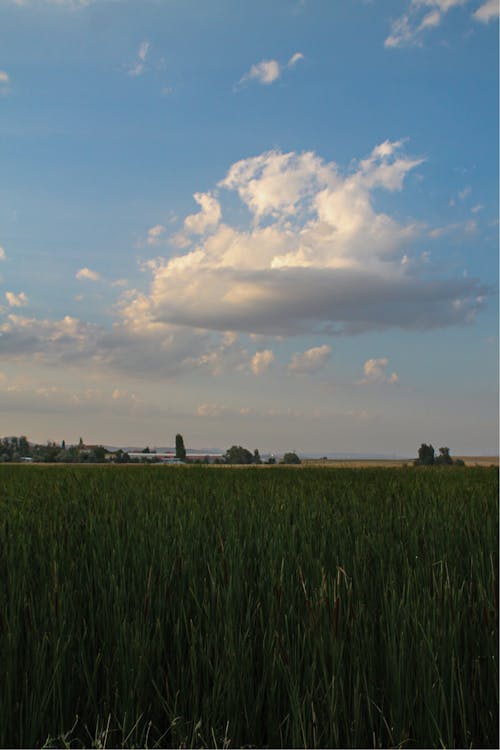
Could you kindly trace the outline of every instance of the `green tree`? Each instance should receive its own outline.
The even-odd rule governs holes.
[[[224,459],[226,463],[233,464],[252,464],[254,461],[254,455],[248,450],[240,446],[233,445],[232,447],[228,449],[224,455]]]
[[[123,451],[122,449],[118,449],[116,452],[115,457],[115,462],[118,463],[129,463],[130,461],[130,457],[128,453]]]
[[[56,445],[56,443],[52,441],[47,441],[47,445],[43,449],[43,458],[44,462],[51,463],[55,462],[60,451],[60,447]]]
[[[300,459],[296,453],[294,452],[288,452],[284,454],[282,461],[283,464],[299,464],[301,463]]]
[[[90,451],[88,457],[88,461],[92,463],[102,463],[105,461],[106,449],[102,445],[98,445]]]
[[[433,447],[430,443],[429,445],[422,443],[418,451],[418,459],[414,462],[418,465],[433,465],[435,461],[435,452]]]
[[[439,456],[435,460],[435,464],[446,465],[452,465],[454,462],[450,455],[450,451],[448,447],[439,447]]]
[[[260,455],[258,449],[255,449],[254,452],[253,459],[253,463],[258,465],[262,463]]]
[[[20,455],[26,457],[31,456],[31,452],[29,444],[27,439],[26,436],[20,436],[19,441],[18,447]]]
[[[183,436],[181,434],[177,434],[175,438],[175,446],[176,458],[180,460],[186,460],[186,452],[184,444]]]

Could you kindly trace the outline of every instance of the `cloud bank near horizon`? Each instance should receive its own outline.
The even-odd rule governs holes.
[[[212,190],[193,194],[200,210],[185,217],[182,230],[169,238],[173,254],[148,261],[142,268],[151,274],[149,289],[122,291],[110,329],[67,316],[57,321],[0,310],[0,340],[4,357],[34,357],[40,362],[58,362],[166,378],[197,369],[213,372],[244,370],[263,375],[275,360],[273,349],[255,347],[251,337],[277,337],[350,335],[397,328],[416,331],[471,324],[492,290],[477,279],[466,277],[442,277],[419,244],[427,238],[428,228],[414,221],[403,222],[376,208],[378,192],[401,193],[410,174],[424,163],[423,158],[406,155],[403,141],[385,141],[345,171],[311,151],[282,153],[276,149],[235,162]],[[332,348],[324,343],[302,354],[297,353],[287,369],[296,374],[315,372],[327,363]],[[226,198],[237,196],[246,219],[231,223]],[[149,230],[145,246],[166,242],[166,228],[161,223]],[[78,280],[99,281],[98,274],[85,266],[75,273]]]

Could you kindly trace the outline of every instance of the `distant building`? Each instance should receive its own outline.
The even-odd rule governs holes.
[[[128,455],[130,459],[135,461],[139,460],[154,461],[168,462],[175,458],[175,453],[171,452],[151,452],[147,453],[143,452],[129,452]]]
[[[186,462],[194,462],[199,461],[212,464],[222,460],[224,454],[220,453],[202,453],[198,454],[190,453],[186,455]]]

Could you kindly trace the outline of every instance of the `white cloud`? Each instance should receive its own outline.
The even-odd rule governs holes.
[[[215,417],[223,415],[227,411],[226,407],[216,403],[206,403],[198,406],[197,410],[196,412],[197,416],[206,417]]]
[[[187,233],[203,235],[207,230],[215,228],[221,219],[221,209],[218,201],[211,193],[195,193],[193,197],[201,209],[198,213],[187,216],[184,221],[184,228]]]
[[[229,407],[225,405],[214,402],[215,403],[205,403],[198,406],[196,410],[196,415],[200,417],[216,417],[225,416],[241,418],[242,417],[248,417],[254,415],[258,415],[258,413],[253,407]]]
[[[475,214],[476,214],[483,210],[484,208],[485,207],[481,204],[477,204],[471,208],[471,212]]]
[[[314,373],[323,367],[329,359],[331,354],[331,347],[327,345],[320,346],[311,348],[301,353],[295,353],[292,357],[291,361],[288,366],[289,371],[298,374]]]
[[[0,261],[6,260],[6,254],[4,249],[1,245],[0,247]]]
[[[5,95],[9,93],[9,86],[10,80],[9,76],[6,71],[0,69],[0,95]]]
[[[136,394],[125,389],[114,388],[111,397],[113,402],[118,402],[122,405],[136,406],[140,404],[140,399],[136,395]]]
[[[143,269],[152,275],[148,291],[124,290],[115,309],[115,321],[109,330],[67,316],[61,320],[41,320],[0,310],[1,354],[21,359],[34,358],[41,363],[82,366],[91,369],[166,379],[197,370],[212,374],[250,370],[259,375],[272,363],[273,352],[259,337],[311,334],[326,336],[388,329],[423,330],[444,326],[469,324],[484,306],[490,290],[473,277],[444,277],[442,266],[436,269],[419,242],[427,239],[428,226],[399,221],[375,208],[374,195],[381,190],[396,193],[404,189],[407,177],[422,161],[405,155],[402,141],[383,141],[367,156],[343,170],[312,152],[282,154],[274,150],[233,164],[219,185],[220,195],[198,193],[200,212],[185,219],[187,250],[148,262]],[[290,363],[290,372],[312,372],[327,361],[331,348],[325,344],[296,354]],[[234,196],[239,196],[249,215],[235,227],[224,221],[227,197],[234,212]],[[99,281],[98,272],[82,267],[76,278]],[[238,334],[252,334],[253,352],[245,349],[248,339]]]
[[[441,21],[441,14],[437,9],[428,13],[422,20],[420,24],[419,29],[421,31],[427,28],[431,28],[435,27],[439,25]]]
[[[500,12],[500,8],[498,0],[487,0],[473,13],[473,17],[478,21],[484,23],[489,23],[489,21],[499,17]]]
[[[391,28],[391,34],[385,39],[384,46],[390,48],[406,46],[409,46],[416,43],[417,33],[410,25],[410,20],[407,14],[404,14],[393,22]]]
[[[87,280],[95,282],[100,280],[101,278],[99,273],[88,268],[84,267],[77,271],[74,277],[80,280]]]
[[[240,198],[254,215],[257,220],[267,215],[278,216],[282,214],[295,214],[299,207],[300,202],[314,191],[327,186],[328,182],[335,180],[332,170],[324,165],[321,159],[312,152],[304,152],[300,154],[293,152],[283,154],[278,151],[269,151],[258,156],[240,160],[231,166],[225,178],[219,182],[219,186],[238,191]]]
[[[275,59],[271,59],[263,60],[252,65],[248,71],[243,75],[236,86],[236,90],[249,81],[255,81],[263,85],[270,85],[280,78],[285,69],[292,69],[300,61],[304,59],[304,55],[300,52],[296,52],[290,58],[287,63],[283,65]]]
[[[17,308],[25,306],[29,304],[29,300],[23,291],[16,295],[14,292],[6,291],[5,296],[10,307],[15,307]]]
[[[261,375],[267,371],[270,365],[275,359],[274,353],[270,349],[266,349],[255,353],[251,360],[251,368],[253,373],[257,376]]]
[[[375,358],[369,359],[365,362],[363,367],[364,373],[364,379],[358,382],[363,383],[383,383],[394,384],[398,383],[399,378],[396,372],[394,372],[390,375],[387,374],[387,368],[389,361],[387,357]]]
[[[59,320],[39,319],[12,313],[3,315],[0,308],[0,336],[2,355],[13,360],[27,360],[35,358],[38,364],[84,367],[100,373],[107,371],[129,374],[147,374],[148,378],[166,379],[197,369],[206,369],[207,363],[201,360],[215,353],[219,360],[219,367],[226,352],[229,367],[233,366],[231,358],[243,362],[248,360],[248,356],[241,352],[228,351],[220,342],[220,337],[209,336],[206,332],[192,331],[158,323],[145,316],[140,300],[135,298],[116,323],[111,330],[67,316]]]
[[[428,232],[429,237],[434,238],[438,238],[448,233],[455,232],[461,232],[472,233],[477,231],[477,223],[475,219],[470,219],[463,223],[454,222],[440,227],[436,227]],[[470,210],[473,214],[477,214],[482,208],[482,206],[477,206]]]
[[[485,293],[477,279],[432,278],[432,265],[427,262],[425,276],[421,275],[423,249],[413,248],[425,228],[411,222],[404,224],[374,208],[374,193],[379,190],[401,192],[408,174],[422,163],[422,159],[405,156],[402,141],[385,141],[344,173],[333,163],[328,164],[312,152],[283,154],[275,150],[234,163],[218,186],[237,193],[251,214],[248,226],[232,227],[222,220],[222,204],[217,201],[217,219],[221,218],[211,235],[191,242],[185,237],[186,251],[173,257],[158,260],[148,265],[153,277],[149,293],[141,298],[151,320],[198,329],[229,330],[270,335],[288,335],[308,332],[347,333],[394,327],[419,330],[470,321],[483,304],[477,301]],[[451,301],[463,298],[464,306],[458,311]],[[192,228],[203,229],[206,218]],[[190,218],[207,215],[203,212]]]
[[[145,72],[146,68],[146,60],[150,50],[151,44],[147,41],[143,41],[140,45],[138,50],[137,57],[136,61],[130,66],[127,72],[129,76],[136,77],[141,75]]]
[[[411,0],[406,12],[392,23],[391,32],[384,42],[386,47],[391,48],[410,46],[418,46],[422,44],[422,37],[424,32],[429,29],[438,27],[446,13],[453,8],[465,5],[470,0]]]
[[[246,417],[257,414],[256,410],[254,408],[250,407],[243,407],[238,410],[238,414],[243,417]]]
[[[147,41],[143,41],[140,45],[138,52],[138,57],[141,61],[145,61],[149,51],[150,47],[150,43]]]
[[[287,64],[287,67],[290,68],[294,66],[300,61],[304,59],[304,55],[300,52],[295,52],[290,58]]]
[[[159,245],[161,236],[166,231],[166,227],[160,224],[158,224],[148,229],[147,239],[146,241],[148,245]]]
[[[243,75],[237,85],[241,85],[248,81],[254,80],[262,84],[267,85],[271,84],[279,78],[281,74],[281,67],[278,61],[273,59],[268,60],[263,60],[258,63],[252,65],[248,72]]]

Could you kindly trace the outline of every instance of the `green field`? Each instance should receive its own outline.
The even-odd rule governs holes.
[[[181,746],[338,747],[498,747],[498,473],[496,469],[222,469],[198,467],[1,467],[0,472],[0,746],[5,747],[177,747]]]

